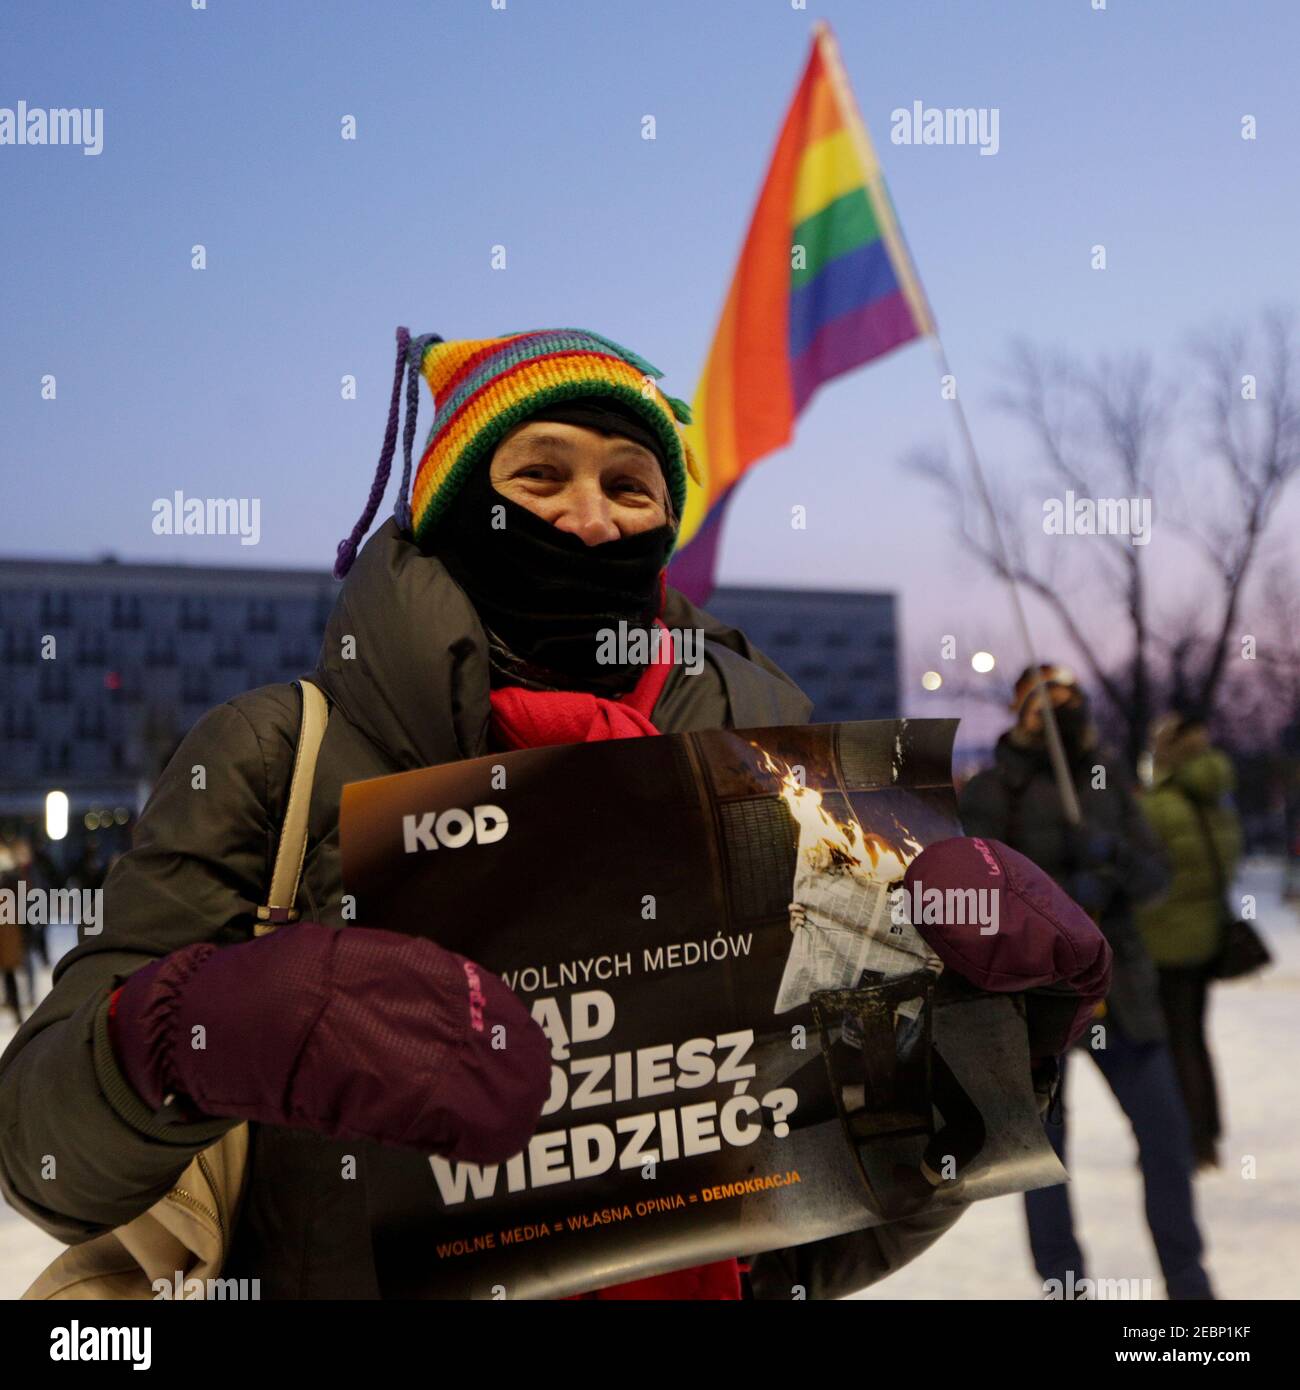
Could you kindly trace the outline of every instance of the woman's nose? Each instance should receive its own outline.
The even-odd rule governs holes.
[[[621,533],[615,521],[610,501],[602,489],[584,489],[565,499],[565,506],[554,524],[558,529],[579,536],[589,547],[620,538]]]

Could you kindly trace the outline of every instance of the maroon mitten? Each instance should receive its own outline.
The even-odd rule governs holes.
[[[108,1034],[121,1069],[134,1090],[153,1108],[184,1097],[191,1112],[314,1130],[341,1139],[363,1138],[480,1163],[503,1161],[521,1150],[531,1136],[549,1092],[550,1050],[544,1034],[505,983],[482,967],[425,939],[387,932],[299,923],[235,947],[200,944],[179,950],[135,972],[112,997]]]
[[[1032,1059],[1059,1054],[1079,1037],[1110,986],[1112,952],[1098,926],[1048,875],[1025,856],[996,840],[961,836],[925,848],[908,867],[904,881],[912,907],[913,925],[945,964],[980,989],[992,992],[1025,992]],[[929,897],[931,888],[939,890],[943,899]],[[960,891],[976,889],[977,897]],[[924,910],[928,899],[935,911]]]

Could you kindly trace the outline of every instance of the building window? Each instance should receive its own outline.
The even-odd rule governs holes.
[[[72,613],[71,594],[64,592],[48,592],[41,595],[41,621],[47,627],[72,625]]]
[[[31,665],[37,660],[38,640],[33,638],[29,632],[9,628],[5,628],[3,642],[4,662],[6,666],[24,666]]]
[[[833,630],[826,633],[825,638],[825,646],[832,648],[843,648],[850,645],[851,637],[849,633],[842,630]]]
[[[4,710],[3,732],[5,739],[31,741],[35,736],[34,717],[30,706],[18,707],[14,705],[5,705]]]
[[[243,666],[244,662],[242,647],[237,638],[225,637],[217,641],[213,655],[213,666],[219,669],[231,669]]]
[[[312,654],[307,642],[287,643],[282,647],[280,657],[280,666],[284,669],[290,669],[296,672],[312,666]]]
[[[65,741],[50,743],[41,745],[41,765],[43,773],[55,773],[69,771],[71,764],[71,748],[69,743]]]
[[[109,673],[116,676],[116,683],[110,687],[110,700],[115,705],[132,705],[139,704],[143,697],[143,682],[141,674],[138,670],[133,670],[125,675],[119,672]]]
[[[106,735],[106,723],[103,709],[98,706],[88,706],[81,704],[77,708],[76,727],[77,737],[81,739],[103,739]]]
[[[182,697],[184,702],[190,704],[207,704],[210,700],[208,675],[206,670],[187,667],[182,674]]]
[[[78,634],[74,650],[75,659],[79,665],[102,665],[107,663],[107,644],[103,630],[96,628]]]
[[[40,673],[39,682],[40,699],[44,702],[53,704],[66,703],[71,699],[71,684],[70,673],[65,665],[55,662],[49,662],[44,665]]]
[[[248,607],[247,627],[250,632],[261,633],[269,633],[277,630],[277,615],[275,603],[270,599],[250,599]]]
[[[174,668],[177,664],[177,650],[174,640],[169,636],[155,635],[151,638],[145,657],[145,665],[157,668]]]
[[[207,631],[210,627],[210,615],[206,599],[188,596],[181,598],[179,620],[179,625],[182,631]]]
[[[132,594],[115,594],[111,596],[110,617],[110,625],[114,630],[139,630],[142,626],[142,616],[139,596]]]

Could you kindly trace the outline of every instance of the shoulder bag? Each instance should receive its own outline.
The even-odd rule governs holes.
[[[1202,804],[1184,793],[1196,817],[1214,875],[1221,916],[1221,946],[1209,963],[1208,972],[1211,978],[1219,980],[1238,979],[1257,972],[1272,963],[1272,956],[1262,937],[1251,923],[1239,918],[1232,909],[1228,897],[1228,885],[1205,808]]]

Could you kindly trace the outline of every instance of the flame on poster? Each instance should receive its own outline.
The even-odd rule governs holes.
[[[901,845],[896,845],[877,833],[865,831],[856,817],[851,817],[845,825],[826,812],[822,791],[805,785],[791,766],[775,759],[757,744],[752,744],[762,754],[762,767],[778,779],[780,794],[800,830],[800,852],[807,856],[810,867],[825,870],[841,869],[862,878],[887,885],[902,878],[908,866],[924,846],[904,832]]]

